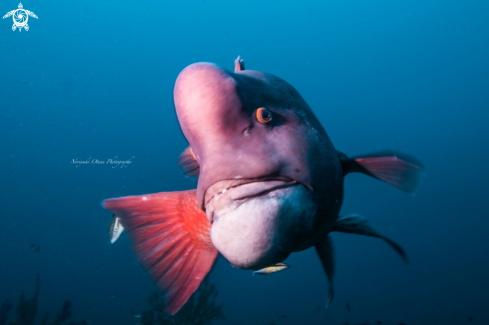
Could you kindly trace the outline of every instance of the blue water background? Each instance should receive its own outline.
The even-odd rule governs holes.
[[[136,262],[125,234],[115,245],[108,244],[107,229],[112,214],[99,206],[104,198],[195,188],[197,182],[184,178],[177,166],[177,156],[188,145],[179,128],[173,106],[172,91],[177,74],[191,62],[210,61],[231,69],[238,54],[245,58],[246,68],[278,74],[297,88],[316,113],[337,148],[350,155],[392,148],[413,154],[425,163],[428,175],[420,192],[414,198],[388,185],[362,175],[348,175],[342,213],[359,213],[369,217],[376,228],[404,246],[412,262],[407,267],[382,240],[353,235],[333,234],[336,250],[336,298],[329,311],[314,311],[323,304],[327,288],[325,275],[313,249],[289,257],[290,270],[266,277],[251,277],[251,273],[233,268],[220,256],[209,279],[217,286],[227,319],[219,324],[337,324],[381,321],[385,324],[466,324],[470,315],[476,324],[488,324],[489,261],[487,231],[489,224],[488,173],[489,149],[489,1],[388,1],[384,0],[286,1],[110,1],[66,1],[32,1],[23,4],[40,18],[29,18],[30,31],[11,32],[12,18],[0,20],[0,299],[18,299],[23,288],[31,296],[37,272],[41,275],[40,316],[49,311],[52,319],[65,298],[72,299],[75,320],[89,320],[96,324],[137,324],[130,312],[147,308],[146,299],[155,287]],[[117,158],[133,160],[128,168],[100,165],[74,166],[72,160]],[[0,15],[17,8],[17,1],[1,1]],[[37,254],[28,247],[38,243],[41,248]]]

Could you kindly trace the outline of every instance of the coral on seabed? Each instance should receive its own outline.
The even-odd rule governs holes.
[[[12,318],[8,324],[9,325],[34,325],[35,319],[37,315],[37,311],[38,305],[37,301],[39,294],[40,277],[37,274],[36,283],[36,288],[34,296],[27,300],[23,291],[16,308],[16,312],[17,316]],[[72,322],[68,323],[66,321],[72,316],[71,303],[69,300],[65,300],[62,307],[62,311],[58,313],[56,319],[50,324],[47,323],[48,318],[48,314],[45,315],[40,324],[41,325],[87,325],[88,323],[83,321],[79,323]],[[11,302],[6,298],[0,309],[0,325],[5,325],[9,319],[9,313],[13,306]]]
[[[25,299],[25,296],[23,290],[19,300],[18,304],[16,308],[17,318],[9,323],[11,325],[28,325],[33,324],[37,314],[37,300],[39,293],[39,286],[40,278],[37,274],[36,281],[36,288],[35,293],[33,297],[29,299]]]
[[[222,311],[224,303],[220,305],[216,305],[215,298],[219,294],[214,284],[209,284],[207,277],[202,283],[198,290],[193,294],[182,308],[174,315],[169,315],[164,312],[165,305],[163,295],[156,292],[152,293],[148,300],[151,309],[141,312],[141,325],[199,325],[210,324],[214,321],[227,319]]]

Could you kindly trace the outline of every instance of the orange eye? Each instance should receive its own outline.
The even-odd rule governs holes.
[[[269,123],[272,119],[272,115],[270,111],[267,109],[263,107],[261,107],[256,110],[256,118],[260,123],[265,124]]]

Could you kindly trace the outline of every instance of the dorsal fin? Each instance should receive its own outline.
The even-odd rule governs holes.
[[[189,145],[182,153],[179,158],[179,166],[187,177],[194,177],[199,176],[200,168],[199,163],[198,163],[194,154],[190,146]]]
[[[244,61],[239,55],[235,61],[235,72],[241,71],[245,70]]]

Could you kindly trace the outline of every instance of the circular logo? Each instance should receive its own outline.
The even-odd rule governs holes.
[[[21,9],[17,9],[13,16],[14,22],[18,27],[21,27],[26,25],[28,20],[28,16],[25,10]]]

